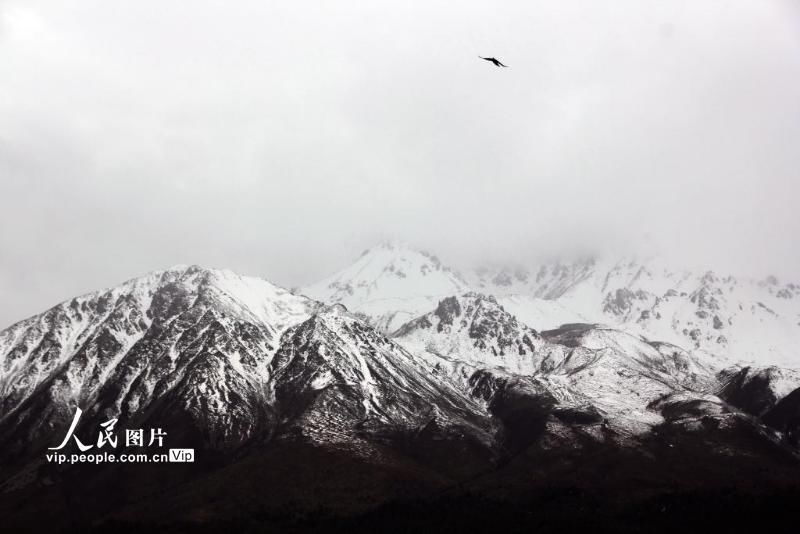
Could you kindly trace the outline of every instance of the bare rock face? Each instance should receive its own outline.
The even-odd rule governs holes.
[[[457,296],[448,297],[440,301],[435,310],[403,325],[392,337],[416,354],[451,357],[450,361],[478,366],[495,364],[509,369],[530,371],[536,365],[534,361],[536,346],[541,338],[535,330],[519,322],[515,317],[504,310],[494,297],[472,292]],[[429,359],[434,365],[441,362]]]
[[[439,323],[436,330],[441,331],[448,326],[452,326],[457,318],[461,316],[462,311],[458,299],[455,297],[449,297],[441,301],[434,312],[434,313],[439,319]]]
[[[643,290],[633,291],[627,288],[618,288],[612,293],[607,294],[604,301],[603,311],[614,315],[624,317],[630,314],[635,301],[646,301],[649,297]]]

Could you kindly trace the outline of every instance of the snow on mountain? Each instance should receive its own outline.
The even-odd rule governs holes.
[[[302,435],[323,443],[350,443],[368,435],[388,437],[389,433],[413,435],[436,428],[438,432],[462,439],[474,439],[489,446],[494,440],[488,414],[480,406],[447,382],[435,379],[421,360],[344,310],[340,305],[333,305],[288,331],[270,367],[277,410]]]
[[[583,314],[580,310],[569,308],[557,300],[550,300],[523,294],[498,294],[494,297],[503,307],[525,324],[532,325],[539,329],[552,329],[564,324],[579,323],[590,323],[595,321],[590,318],[591,314]]]
[[[718,275],[711,271],[695,272],[673,268],[658,258],[635,259],[583,258],[569,262],[549,262],[531,269],[494,267],[466,270],[467,278],[441,263],[435,256],[420,252],[404,244],[384,243],[367,251],[352,265],[326,280],[305,288],[304,293],[326,303],[342,303],[350,310],[364,315],[374,325],[385,332],[393,332],[402,324],[434,309],[442,298],[474,291],[494,296],[500,304],[523,322],[539,330],[556,328],[562,324],[582,322],[604,324],[655,340],[665,341],[706,354],[710,359],[800,368],[800,288],[800,284],[782,283],[773,277],[757,280]]]
[[[522,267],[511,269],[502,267],[493,269],[481,268],[475,270],[471,280],[474,285],[497,294],[525,294],[549,300],[556,300],[568,294],[574,298],[581,296],[592,302],[605,296],[607,287],[618,285],[642,285],[657,293],[679,288],[680,284],[692,277],[689,272],[671,270],[657,259],[653,258],[643,261],[636,259],[615,260],[610,258],[585,257],[570,261],[555,261],[542,264],[530,270]]]
[[[586,258],[571,262],[554,262],[545,264],[529,272],[521,268],[511,269],[477,270],[471,283],[482,291],[497,295],[499,300],[510,307],[521,320],[540,328],[538,321],[547,320],[539,298],[552,303],[553,315],[563,318],[571,313],[585,321],[608,324],[640,334],[652,339],[662,340],[738,361],[800,367],[800,353],[796,348],[800,343],[800,284],[781,283],[773,276],[761,281],[718,275],[710,271],[699,273],[673,269],[657,258],[614,261],[603,259]]]
[[[715,384],[715,370],[680,348],[669,344],[649,342],[640,337],[616,330],[583,324],[567,325],[559,329],[538,333],[520,322],[500,305],[494,297],[470,292],[462,296],[443,299],[436,310],[404,325],[393,335],[400,344],[424,358],[439,372],[474,390],[474,375],[480,371],[496,376],[532,377],[557,402],[564,406],[594,406],[618,429],[627,434],[642,434],[663,421],[661,415],[649,407],[650,403],[677,391],[705,393]]]
[[[196,445],[226,450],[256,439],[266,440],[289,433],[322,444],[345,446],[358,452],[374,451],[378,441],[429,439],[438,442],[470,443],[488,457],[494,442],[495,424],[484,407],[447,381],[438,379],[424,362],[337,305],[323,309],[320,304],[261,280],[194,266],[174,268],[129,281],[117,287],[76,298],[0,332],[0,443],[20,454],[53,440],[52,429],[68,427],[77,406],[83,410],[86,427],[116,417],[129,425],[150,422],[169,429],[173,440],[182,438]]]
[[[348,310],[363,313],[374,326],[385,332],[391,332],[404,323],[434,308],[439,299],[450,295],[462,293],[468,289],[468,284],[458,272],[442,264],[436,256],[413,248],[401,242],[385,242],[364,252],[355,263],[326,279],[302,289],[303,293],[314,299],[330,304],[339,303],[345,305]]]
[[[171,443],[211,450],[228,461],[272,451],[280,463],[286,450],[303,449],[307,457],[342,457],[405,472],[465,481],[521,459],[528,466],[511,478],[526,484],[541,465],[539,458],[557,459],[564,451],[615,451],[611,456],[655,458],[676,443],[690,457],[708,449],[713,458],[793,458],[800,435],[800,395],[794,373],[779,369],[718,369],[718,362],[701,352],[600,324],[574,323],[538,332],[503,306],[504,299],[523,310],[528,303],[562,306],[565,295],[596,292],[589,266],[573,269],[575,283],[547,284],[561,292],[495,295],[465,291],[463,279],[431,257],[387,244],[366,254],[356,274],[369,274],[364,283],[341,280],[322,285],[361,313],[351,313],[339,304],[327,306],[257,279],[200,267],[175,267],[71,300],[0,332],[0,465],[16,465],[18,481],[68,427],[77,406],[85,412],[79,435],[116,416],[129,428],[167,428]],[[426,293],[416,304],[434,301],[390,336],[361,319],[373,297],[415,290],[411,278],[426,280]],[[708,294],[693,289],[690,277],[685,280],[688,301],[707,310],[724,301],[707,276]],[[372,319],[386,327],[400,318],[389,306]],[[654,276],[644,300],[673,283]],[[614,302],[612,316],[637,313]],[[625,278],[608,277],[608,292]],[[629,280],[630,291],[646,291]],[[692,461],[705,463],[705,451]],[[456,291],[437,297],[433,291]],[[723,461],[719,472],[730,473]]]
[[[660,414],[653,411],[650,405],[662,397],[678,392],[702,394],[710,391],[715,383],[714,370],[692,354],[672,345],[650,342],[638,336],[612,329],[582,325],[567,325],[556,330],[541,333],[546,341],[576,347],[562,360],[547,368],[550,375],[563,379],[569,389],[579,392],[605,413],[623,429],[635,433],[646,431],[663,421]]]
[[[87,417],[114,417],[135,418],[154,411],[169,412],[173,418],[183,413],[205,440],[220,447],[265,428],[268,415],[262,393],[269,378],[267,367],[284,330],[310,316],[318,304],[304,297],[296,296],[263,280],[238,276],[231,272],[193,267],[176,267],[129,281],[117,287],[78,297],[21,322],[0,333],[0,425],[8,424],[20,441],[49,437],[49,428],[71,418],[76,407],[83,407]]]
[[[468,293],[458,296],[453,296],[442,299],[434,310],[402,326],[393,337],[410,351],[422,356],[438,369],[446,368],[451,377],[460,374],[462,380],[467,379],[474,369],[489,367],[517,374],[533,374],[538,368],[536,348],[541,338],[536,331],[521,323],[499,305],[494,297],[475,293]]]

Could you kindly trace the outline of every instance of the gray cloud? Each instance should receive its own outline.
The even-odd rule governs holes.
[[[547,255],[648,247],[688,263],[721,265],[722,270],[800,278],[800,250],[796,248],[800,114],[800,12],[790,0],[660,2],[636,0],[608,2],[325,2],[141,2],[4,0],[0,4],[0,322],[3,326],[70,296],[176,263],[200,263],[260,275],[287,286],[307,282],[338,268],[375,239],[397,236],[461,261],[487,257],[528,260]],[[477,59],[477,54],[498,56],[512,68],[499,70]]]

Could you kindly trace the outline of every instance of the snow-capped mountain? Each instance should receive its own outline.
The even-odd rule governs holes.
[[[800,366],[800,284],[779,281],[774,277],[757,280],[718,275],[711,271],[695,272],[672,268],[657,259],[628,259],[620,260],[585,258],[570,262],[552,262],[532,267],[464,269],[465,277],[433,257],[402,244],[383,244],[366,251],[356,263],[324,281],[304,289],[304,293],[325,302],[341,302],[351,311],[363,314],[380,329],[390,334],[403,323],[434,308],[442,298],[474,291],[492,296],[522,322],[538,330],[554,329],[563,324],[580,322],[604,324],[655,340],[664,341],[707,354],[709,358],[768,365]]]
[[[557,263],[543,266],[528,281],[527,294],[552,300],[592,321],[617,325],[652,338],[671,342],[690,348],[727,357],[733,360],[793,366],[800,366],[800,357],[796,348],[800,342],[800,284],[781,283],[774,277],[757,280],[718,275],[710,271],[699,273],[670,269],[658,260],[606,262],[595,260],[585,260],[567,265]]]
[[[516,302],[520,295],[551,301],[589,321],[614,325],[656,339],[740,361],[793,366],[800,366],[800,355],[796,348],[800,342],[800,284],[781,283],[774,277],[757,280],[718,275],[710,271],[698,273],[670,268],[658,259],[613,261],[594,259],[584,259],[570,263],[555,262],[543,265],[529,272],[517,269],[513,276],[504,270],[477,273],[472,282],[483,291],[498,295],[501,302]],[[542,318],[537,306],[526,306],[524,300],[513,308],[521,320],[533,322]]]
[[[285,329],[309,317],[319,304],[304,297],[296,296],[261,279],[241,277],[231,272],[192,267],[177,267],[138,278],[114,288],[78,297],[19,323],[0,333],[0,425],[12,428],[3,438],[4,442],[14,437],[21,448],[43,439],[52,439],[52,428],[71,418],[77,406],[86,410],[86,417],[117,417],[134,420],[147,413],[154,417],[168,412],[170,418],[185,417],[210,445],[222,447],[242,441],[267,427],[268,412],[264,389],[269,379],[268,366]]]
[[[395,339],[409,350],[423,357],[438,371],[467,386],[474,394],[476,373],[498,377],[530,377],[562,407],[591,406],[614,426],[629,435],[645,432],[664,421],[659,412],[651,409],[650,403],[675,392],[700,394],[711,393],[716,383],[715,370],[680,348],[669,344],[650,342],[640,337],[616,330],[583,324],[566,325],[558,329],[539,333],[521,323],[492,297],[476,293],[469,293],[462,296],[443,299],[436,310],[404,325],[394,335]]]
[[[302,293],[321,302],[344,304],[349,311],[361,314],[375,327],[389,334],[407,322],[434,309],[442,298],[477,291],[499,296],[507,307],[514,310],[532,326],[554,327],[571,322],[586,322],[587,318],[555,301],[532,296],[526,293],[511,293],[486,289],[478,274],[469,280],[458,270],[443,264],[437,256],[398,241],[386,241],[364,251],[355,263],[326,279],[301,289]],[[506,273],[489,276],[489,269],[480,269],[481,276],[501,286]],[[521,277],[525,270],[517,268],[516,273]]]
[[[391,257],[392,270],[367,259],[359,272],[374,268],[380,274],[369,284],[338,282],[337,298],[409,291],[410,268],[430,285],[423,298],[392,301],[433,304],[389,334],[339,304],[317,302],[258,279],[195,266],[168,269],[59,304],[0,333],[0,467],[9,474],[0,489],[31,503],[28,492],[89,477],[88,493],[104,496],[131,472],[44,464],[41,456],[63,436],[78,406],[86,414],[77,430],[84,437],[101,422],[117,417],[125,427],[167,428],[171,446],[195,447],[203,461],[194,471],[158,471],[176,485],[170,504],[201,503],[222,484],[234,510],[254,498],[268,509],[297,496],[318,496],[319,484],[330,485],[324,501],[339,510],[353,505],[353,490],[381,502],[462,489],[483,492],[487,487],[525,494],[533,484],[561,484],[574,465],[591,472],[598,456],[613,464],[622,487],[640,483],[643,464],[652,488],[731,483],[776,484],[799,473],[800,383],[791,369],[720,368],[706,354],[601,324],[574,323],[538,332],[504,306],[502,297],[464,290],[463,279],[427,255],[413,254],[414,262],[403,260],[406,250],[384,246],[380,256]],[[173,491],[167,484],[134,504],[136,518]],[[672,467],[679,458],[687,480],[675,479]],[[540,297],[511,295],[516,306]],[[588,482],[596,488],[605,488],[605,475]],[[432,291],[447,291],[454,293],[434,298]],[[243,479],[254,480],[252,488],[240,485]],[[386,318],[386,307],[372,320]],[[381,322],[384,328],[399,316]]]
[[[448,382],[434,379],[424,363],[337,305],[327,308],[261,280],[210,269],[177,267],[130,281],[112,289],[78,297],[9,328],[0,335],[0,394],[0,425],[9,430],[2,440],[21,447],[52,438],[52,429],[62,427],[80,406],[90,419],[154,420],[213,448],[235,447],[253,438],[266,438],[277,432],[292,431],[322,443],[356,443],[359,436],[430,432],[472,439],[489,447],[494,439],[488,412]]]
[[[444,265],[436,256],[413,248],[403,242],[387,241],[365,251],[353,264],[330,277],[317,283],[302,289],[303,294],[325,303],[342,303],[349,310],[365,314],[375,326],[386,332],[391,332],[406,322],[434,308],[439,299],[466,291],[470,287],[457,271]]]

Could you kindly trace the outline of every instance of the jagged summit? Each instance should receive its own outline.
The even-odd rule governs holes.
[[[436,367],[446,366],[452,371],[459,370],[464,363],[475,368],[490,366],[520,373],[529,373],[536,368],[535,353],[540,337],[535,330],[520,322],[502,307],[493,296],[475,292],[468,292],[462,295],[448,297],[441,300],[434,310],[402,326],[393,337],[410,350],[427,358]],[[468,378],[465,373],[460,378]]]
[[[266,323],[270,323],[275,318],[262,303],[286,297],[290,300],[289,291],[262,278],[239,275],[227,269],[210,268],[198,265],[179,264],[165,269],[152,271],[144,275],[130,279],[114,287],[106,288],[84,294],[65,301],[58,304],[44,313],[54,315],[69,309],[75,310],[77,318],[95,301],[102,307],[118,299],[149,298],[156,290],[177,286],[192,289],[206,295],[210,292],[233,299],[240,300],[245,310]],[[20,321],[1,333],[6,334],[34,321],[43,314],[39,314]]]

